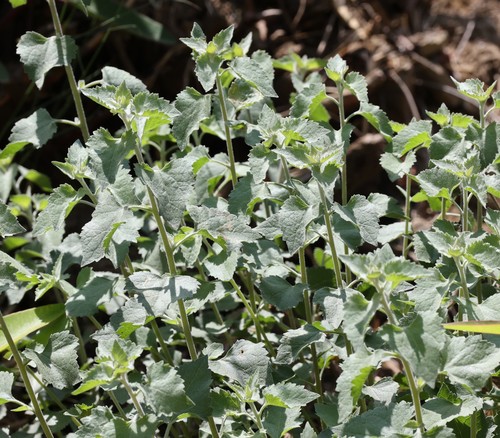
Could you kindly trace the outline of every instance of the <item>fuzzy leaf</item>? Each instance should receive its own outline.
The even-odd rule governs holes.
[[[20,401],[13,397],[12,392],[12,387],[14,380],[14,374],[9,372],[4,371],[0,371],[0,406],[7,403],[15,403],[21,407],[15,409],[15,411],[28,410],[29,406]]]
[[[377,106],[367,102],[361,102],[360,109],[358,110],[359,114],[367,120],[376,130],[382,134],[386,141],[391,142],[392,138],[393,130],[390,124],[387,116],[384,111]]]
[[[339,55],[335,55],[335,57],[329,59],[325,68],[325,71],[328,77],[335,82],[339,82],[343,80],[345,75],[348,71],[348,67],[346,61],[342,59]]]
[[[72,210],[84,196],[83,190],[76,191],[68,184],[63,184],[54,190],[49,197],[47,206],[37,217],[33,230],[33,234],[35,237],[39,237],[50,230],[58,231],[64,228],[65,220]]]
[[[393,142],[393,151],[397,156],[401,157],[410,151],[420,146],[429,147],[431,139],[432,122],[425,120],[417,121],[413,120],[394,137]]]
[[[411,323],[404,327],[397,327],[389,324],[385,324],[382,329],[382,337],[388,344],[390,349],[398,353],[404,358],[409,361],[411,368],[417,377],[423,379],[432,389],[435,385],[435,380],[440,369],[441,353],[445,346],[445,342],[446,338],[444,330],[441,324],[441,318],[433,312],[423,312],[416,315]]]
[[[300,417],[300,407],[287,409],[275,406],[271,406],[266,409],[264,418],[262,422],[267,433],[272,438],[279,438],[286,434],[290,430],[300,427],[302,420]]]
[[[54,36],[47,38],[40,34],[29,31],[21,37],[17,46],[17,52],[20,56],[26,72],[32,81],[33,80],[38,88],[41,89],[43,85],[46,73],[56,66],[69,66],[71,62],[75,57],[77,53],[77,47],[73,39],[67,35],[62,37]]]
[[[230,63],[230,67],[236,76],[246,81],[259,91],[264,97],[278,97],[272,86],[272,82],[274,77],[274,73],[270,56],[263,52],[256,51],[251,58],[247,57],[237,57]]]
[[[367,395],[375,400],[380,402],[387,406],[392,402],[395,396],[399,390],[399,384],[390,378],[383,378],[370,386],[364,386],[362,389],[363,394]]]
[[[380,304],[380,298],[377,294],[368,302],[361,293],[357,292],[351,293],[344,306],[344,330],[349,340],[355,349],[360,351],[366,349],[364,339],[370,323],[374,315]]]
[[[295,360],[302,350],[313,343],[320,342],[325,340],[325,335],[312,325],[308,324],[298,329],[289,330],[284,334],[280,342],[275,363],[282,364],[290,364]]]
[[[98,306],[109,302],[113,296],[113,289],[116,285],[116,280],[112,277],[101,274],[101,276],[96,276],[92,278],[72,296],[70,296],[66,302],[66,308],[69,315],[78,317],[94,315],[97,311]]]
[[[274,306],[279,310],[287,310],[296,307],[303,299],[303,293],[305,289],[305,285],[301,284],[292,285],[286,280],[278,276],[271,276],[263,278],[263,279],[259,286],[263,297],[265,301]]]
[[[16,218],[9,210],[7,206],[0,200],[0,237],[5,237],[14,235],[26,231],[19,223]]]
[[[256,378],[259,386],[265,385],[268,380],[269,367],[270,363],[267,351],[262,343],[255,344],[247,340],[239,339],[232,346],[225,356],[217,360],[210,361],[209,368],[215,373],[226,377],[233,381],[238,382],[243,388],[251,378]]]
[[[456,175],[444,169],[436,167],[437,168],[427,169],[419,173],[419,174],[416,178],[422,188],[428,196],[435,197],[443,197],[449,200],[453,200],[454,198],[452,194],[459,184],[460,180]]]
[[[360,74],[356,72],[349,72],[345,77],[345,85],[360,102],[368,102],[368,94],[367,83],[365,77]]]
[[[305,389],[306,388],[293,383],[287,382],[285,383],[279,383],[268,387],[263,390],[263,393],[266,403],[270,405],[286,408],[295,408],[304,406],[318,398],[318,394]]]
[[[474,390],[480,390],[484,385],[489,376],[498,365],[500,361],[500,350],[493,344],[484,340],[479,336],[459,337],[454,337],[450,339],[444,352],[444,362],[442,368],[452,382],[464,384]]]
[[[81,380],[79,374],[79,367],[77,359],[78,339],[67,331],[63,331],[51,335],[47,345],[43,348],[39,343],[35,349],[26,349],[23,353],[25,357],[35,362],[38,371],[46,382],[58,389],[62,389],[71,387]]]
[[[125,83],[126,87],[134,94],[147,91],[146,85],[140,80],[126,71],[120,69],[112,66],[106,66],[101,70],[103,82],[108,85],[119,87],[123,83]]]
[[[451,78],[457,88],[458,92],[466,96],[479,102],[484,102],[490,98],[492,92],[495,88],[495,83],[485,90],[484,88],[485,84],[480,80],[476,78],[467,79],[463,82],[459,82],[452,77]]]
[[[414,152],[410,151],[402,160],[395,154],[388,152],[386,152],[381,156],[380,161],[381,166],[386,170],[391,181],[395,181],[405,175],[409,174],[412,167],[416,160],[416,156]]]
[[[177,140],[180,149],[183,150],[189,142],[189,137],[194,131],[198,130],[201,122],[210,116],[211,104],[211,99],[210,95],[203,95],[192,88],[188,87],[176,96],[175,108],[180,112],[180,116],[175,119],[173,125],[172,130],[173,134]]]
[[[38,150],[51,139],[57,130],[56,122],[46,110],[42,108],[37,110],[28,117],[18,120],[14,126],[11,134],[9,138],[9,144],[0,153],[0,159],[6,159],[11,158],[28,144],[32,144]]]
[[[210,400],[210,387],[212,382],[212,378],[210,370],[208,367],[208,360],[207,356],[202,356],[192,362],[187,362],[180,365],[178,372],[181,377],[184,381],[186,395],[195,405],[188,408],[187,412],[196,414],[203,418],[205,418],[210,415],[212,408]]]
[[[170,417],[175,414],[182,412],[191,407],[193,403],[186,394],[185,385],[183,380],[175,369],[161,362],[157,362],[148,367],[146,384],[142,387],[148,404],[156,414]]]

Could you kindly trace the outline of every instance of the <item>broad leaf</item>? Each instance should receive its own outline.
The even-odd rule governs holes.
[[[271,406],[266,409],[263,421],[264,426],[268,435],[272,438],[279,438],[286,434],[290,430],[300,427],[302,423],[302,418],[300,418],[300,408],[289,408],[289,409],[273,406]]]
[[[318,398],[318,394],[305,389],[306,388],[293,383],[287,382],[285,383],[279,383],[268,387],[263,390],[264,399],[267,404],[270,405],[286,408],[295,408],[304,406]]]
[[[0,237],[5,237],[14,235],[25,231],[24,227],[21,226],[14,215],[10,212],[7,206],[0,200]]]
[[[277,276],[264,277],[259,286],[263,297],[265,301],[274,306],[279,310],[287,310],[296,307],[303,299],[303,295],[306,285],[300,284],[292,285],[282,278]]]
[[[25,357],[33,361],[36,365],[38,371],[46,382],[58,389],[62,389],[71,387],[80,381],[79,368],[77,359],[78,339],[67,331],[52,334],[47,345],[43,346],[39,344],[33,349],[26,349],[23,353]]]
[[[43,85],[46,73],[56,66],[69,66],[71,62],[75,57],[77,52],[77,47],[73,39],[68,36],[54,36],[47,38],[35,32],[29,31],[20,38],[17,48],[17,52],[20,56],[21,60],[30,79],[34,81],[38,88],[41,89]]]
[[[291,364],[298,356],[303,349],[314,343],[324,341],[326,338],[324,334],[312,325],[308,324],[298,329],[289,330],[284,334],[280,342],[275,363],[282,364]]]

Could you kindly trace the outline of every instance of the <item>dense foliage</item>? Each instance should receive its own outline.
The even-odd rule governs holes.
[[[500,344],[494,334],[475,335],[471,332],[498,333],[498,324],[472,321],[500,321],[499,125],[487,122],[489,112],[500,108],[500,95],[476,79],[456,83],[458,92],[478,102],[478,118],[450,112],[444,105],[427,120],[413,120],[407,125],[391,122],[381,109],[369,102],[365,77],[350,70],[339,56],[324,61],[291,55],[274,61],[264,50],[250,53],[251,37],[233,42],[233,27],[220,31],[210,42],[197,24],[184,42],[192,51],[196,75],[205,93],[186,87],[172,103],[149,91],[141,81],[116,67],[103,67],[102,78],[91,83],[76,81],[70,64],[78,51],[73,39],[61,33],[54,2],[49,1],[58,33],[50,38],[30,31],[19,40],[18,52],[28,75],[40,89],[47,72],[58,65],[65,67],[78,116],[74,121],[54,119],[43,107],[15,124],[8,143],[0,152],[0,289],[13,307],[27,294],[49,302],[1,316],[0,350],[11,360],[0,372],[0,403],[15,411],[33,411],[39,421],[2,436],[138,437],[159,436],[281,437],[288,432],[296,437],[495,437],[499,420],[499,391],[493,379],[500,360]],[[379,163],[394,183],[399,182],[403,205],[386,194],[348,195],[346,157],[357,117],[365,119],[388,143]],[[40,148],[52,138],[61,122],[80,127],[82,140],[69,145],[65,162],[53,162],[68,180],[54,189],[46,176],[15,162],[25,147]],[[106,108],[123,122],[117,133],[100,128],[89,134],[80,95]],[[287,117],[275,112],[273,80],[276,68],[290,73],[294,88]],[[427,203],[438,215],[430,230],[412,232],[409,203]],[[227,152],[213,154],[203,141],[213,135],[225,141]],[[232,142],[236,139],[248,146],[248,160],[237,163]],[[419,150],[428,153],[429,167],[416,175],[413,171]],[[338,109],[340,126],[332,126],[324,101],[331,100]],[[345,115],[344,96],[351,94],[360,102],[358,111]],[[73,231],[69,223],[76,214],[85,224]],[[335,94],[326,93],[325,81],[335,85]]]

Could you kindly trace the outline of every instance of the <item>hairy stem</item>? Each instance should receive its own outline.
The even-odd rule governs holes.
[[[144,417],[145,413],[141,405],[136,396],[136,394],[130,385],[127,378],[126,374],[123,374],[120,380],[122,384],[126,390],[131,399],[132,402],[136,410],[140,417]]]
[[[408,248],[410,236],[411,214],[411,177],[408,175],[406,175],[406,183],[405,206],[405,229],[403,237],[403,257],[407,259],[408,253]]]
[[[53,435],[44,417],[33,388],[30,381],[26,367],[8,328],[1,311],[0,312],[0,327],[3,333],[11,351],[18,368],[27,392],[32,404],[34,412],[39,421],[44,434],[48,438],[53,438]]]
[[[230,163],[230,170],[233,187],[235,187],[237,180],[237,175],[236,170],[234,153],[231,136],[229,125],[227,109],[226,100],[224,94],[224,90],[219,71],[216,76],[216,83],[221,111],[223,119],[226,139],[227,150]]]

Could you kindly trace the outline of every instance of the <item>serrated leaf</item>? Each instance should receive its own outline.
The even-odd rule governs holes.
[[[356,72],[349,72],[345,77],[345,85],[360,102],[368,102],[368,92],[367,83],[365,77],[360,74]]]
[[[315,327],[307,323],[306,325],[298,329],[292,330],[288,330],[283,336],[280,342],[275,363],[282,364],[291,364],[297,357],[303,349],[314,343],[324,341],[325,339],[325,335]]]
[[[339,55],[335,55],[335,57],[329,59],[325,68],[325,71],[328,77],[335,82],[339,82],[343,80],[346,73],[347,73],[348,69],[347,63]]]
[[[382,134],[386,141],[391,142],[392,140],[393,130],[389,122],[389,119],[384,111],[379,107],[375,105],[371,104],[367,102],[361,102],[360,107],[358,113],[368,121],[376,130]]]
[[[71,62],[75,57],[77,53],[77,47],[73,39],[68,36],[54,36],[47,38],[40,34],[35,32],[29,31],[20,38],[16,51],[20,56],[26,72],[32,81],[33,80],[40,90],[43,85],[46,73],[56,66],[69,66]]]
[[[233,190],[231,192],[229,196],[228,207],[229,212],[233,214],[250,214],[253,210],[255,204],[271,197],[268,187],[263,183],[256,183],[253,181],[254,175],[249,174],[244,177],[239,179]]]
[[[142,225],[142,221],[135,217],[133,213],[127,208],[120,205],[112,194],[108,192],[103,192],[99,198],[99,201],[92,215],[92,220],[83,227],[81,234],[81,238],[83,254],[82,267],[105,257],[109,258],[113,262],[115,266],[118,266],[124,258],[128,250],[129,244],[136,241],[139,236],[138,231]]]
[[[211,99],[210,95],[203,95],[192,88],[188,87],[176,96],[175,108],[180,112],[180,116],[175,119],[173,124],[172,131],[178,143],[179,148],[183,150],[189,142],[189,137],[194,131],[198,130],[201,122],[210,116],[211,106]]]
[[[44,348],[39,343],[35,349],[25,349],[23,353],[25,357],[35,362],[38,371],[46,382],[58,389],[62,389],[71,387],[80,381],[79,368],[77,359],[78,339],[67,331],[51,334],[48,344]]]
[[[186,394],[184,381],[175,369],[161,362],[157,362],[148,367],[146,384],[142,386],[147,402],[156,414],[171,417],[175,414],[183,412],[193,406],[193,403]]]
[[[460,183],[460,179],[455,175],[453,173],[438,167],[427,169],[419,173],[416,178],[421,187],[428,196],[435,197],[440,197],[451,200],[454,199],[453,192]]]
[[[215,86],[216,77],[221,66],[223,61],[222,57],[214,53],[209,53],[207,52],[202,54],[196,58],[196,62],[195,73],[197,77],[205,92],[209,92]]]
[[[211,373],[208,367],[208,356],[202,356],[192,362],[188,362],[181,364],[178,370],[180,377],[184,380],[186,396],[194,403],[194,406],[188,407],[187,412],[196,414],[202,418],[205,418],[210,415],[212,408],[210,398],[210,388],[212,381]]]
[[[244,218],[216,208],[211,208],[204,206],[190,206],[188,210],[196,225],[197,231],[206,230],[215,239],[222,237],[226,243],[229,251],[233,251],[238,250],[241,246],[242,242],[251,242],[259,238],[259,234],[247,225]]]
[[[264,399],[268,405],[271,405],[286,408],[298,408],[304,406],[318,398],[318,394],[310,391],[301,386],[290,382],[280,383],[268,387],[263,390]]]
[[[296,307],[303,299],[303,293],[306,286],[302,284],[291,285],[287,280],[277,276],[270,276],[262,279],[262,280],[259,286],[263,297],[265,301],[274,306],[279,310],[287,310]]]
[[[6,323],[12,338],[16,343],[35,331],[40,329],[51,323],[64,314],[64,304],[49,304],[42,306],[32,308],[17,312],[4,316],[5,323]],[[8,344],[2,331],[0,333],[0,352],[4,351],[9,348]]]
[[[69,315],[77,317],[88,316],[95,314],[99,305],[107,303],[113,298],[113,289],[116,285],[116,279],[111,276],[101,274],[93,277],[80,288],[76,293],[69,297],[66,303],[66,308]]]
[[[322,107],[321,103],[326,97],[325,87],[324,84],[318,83],[312,83],[305,87],[296,95],[291,108],[290,109],[290,115],[295,118],[304,117],[309,117],[313,120],[318,121],[323,121],[327,122],[329,119],[329,115],[319,120],[310,116],[315,112],[317,108]]]
[[[328,324],[328,328],[332,330],[338,329],[344,319],[346,303],[351,296],[357,292],[350,288],[342,289],[333,289],[325,287],[315,291],[313,298],[313,303],[320,305],[323,311],[324,319],[322,322],[323,325]]]
[[[410,151],[420,146],[429,147],[431,140],[432,122],[425,120],[421,120],[417,121],[413,120],[396,135],[393,140],[393,151],[397,156],[401,157]]]
[[[442,351],[445,347],[446,336],[443,328],[441,324],[442,318],[433,312],[422,312],[415,315],[412,322],[408,325],[403,327],[397,327],[389,324],[385,324],[382,329],[381,334],[391,350],[398,353],[409,362],[412,370],[417,377],[423,379],[430,387],[434,388],[436,378],[440,369],[441,355]]]
[[[118,87],[124,82],[126,86],[133,94],[141,93],[139,92],[147,91],[146,85],[140,80],[126,71],[120,69],[112,66],[106,66],[101,70],[103,82],[108,85]]]
[[[209,362],[209,368],[217,374],[221,375],[239,383],[243,388],[251,378],[255,378],[258,385],[261,386],[267,384],[270,362],[267,351],[263,343],[255,343],[242,339],[238,339],[233,345],[224,357]]]
[[[489,99],[491,94],[495,88],[496,82],[489,87],[485,90],[484,88],[485,84],[480,80],[476,78],[468,79],[467,78],[464,82],[460,82],[451,77],[459,93],[464,95],[479,102],[484,102]]]
[[[38,237],[51,230],[58,231],[64,228],[65,220],[72,210],[85,195],[83,190],[76,190],[68,184],[63,184],[54,190],[49,197],[47,207],[40,213],[36,219],[33,231],[33,236]]]
[[[344,330],[349,340],[355,349],[361,351],[366,349],[364,339],[370,323],[376,311],[380,305],[380,297],[376,294],[369,302],[360,292],[354,292],[348,297],[344,306],[344,322],[343,324]]]
[[[364,386],[362,389],[363,394],[367,395],[375,400],[380,402],[387,406],[392,402],[395,396],[399,390],[399,384],[390,378],[383,378],[370,386]]]
[[[388,174],[389,178],[393,182],[402,177],[410,173],[412,167],[416,160],[415,152],[411,151],[406,154],[403,160],[402,160],[395,154],[388,152],[383,153],[380,158],[380,164]]]
[[[19,151],[24,148],[27,144],[31,144],[38,150],[51,139],[57,130],[56,123],[47,110],[42,108],[37,110],[27,118],[20,119],[14,126],[11,134],[9,138],[9,143],[0,153],[0,159],[10,159]]]
[[[287,409],[275,406],[271,406],[266,409],[264,418],[262,422],[267,434],[272,438],[279,438],[286,434],[290,430],[300,427],[302,423],[302,419],[300,417],[300,408],[291,408]]]
[[[14,235],[26,231],[24,227],[21,226],[17,220],[16,216],[14,216],[5,204],[0,200],[0,237],[4,238],[5,237]]]
[[[230,67],[236,76],[246,81],[254,87],[265,97],[278,97],[272,86],[272,82],[274,77],[274,71],[272,65],[271,57],[263,51],[258,51],[253,54],[252,58],[246,57],[237,57],[230,63]]]
[[[413,430],[405,426],[413,416],[414,409],[410,403],[406,402],[399,402],[401,403],[378,407],[367,411],[360,415],[354,417],[343,426],[341,436],[361,438],[401,436],[413,436]]]
[[[381,359],[382,355],[378,352],[374,354],[370,354],[366,351],[358,351],[345,359],[342,365],[342,373],[337,380],[336,390],[339,392],[338,401],[339,423],[345,422],[350,415],[354,407],[357,403],[362,393],[363,386],[373,370],[375,369]]]
[[[190,160],[189,158],[172,159],[167,166],[160,170],[156,168],[141,169],[140,173],[145,183],[151,190],[156,198],[161,216],[167,223],[170,228],[176,230],[179,226],[186,210],[186,205],[194,190],[194,177]]]
[[[470,336],[468,337],[454,337],[449,340],[444,351],[444,360],[442,366],[443,371],[446,373],[451,382],[463,384],[474,390],[480,390],[493,371],[498,365],[500,361],[500,350],[493,344],[485,340],[480,336]]]

